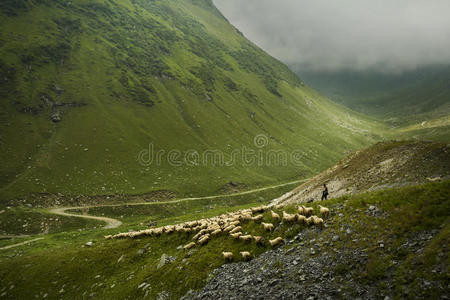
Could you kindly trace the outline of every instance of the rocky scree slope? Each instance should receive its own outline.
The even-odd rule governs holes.
[[[330,193],[329,197],[335,198],[345,195],[405,185],[413,185],[430,181],[448,179],[450,175],[450,147],[447,143],[402,141],[400,142],[387,142],[379,143],[367,149],[358,151],[350,155],[331,168],[317,175],[310,180],[273,201],[275,203],[296,203],[320,200],[323,189],[323,184],[326,183]]]

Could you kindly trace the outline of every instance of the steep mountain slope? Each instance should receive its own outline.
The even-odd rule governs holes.
[[[383,128],[376,122],[348,110],[325,99],[302,83],[287,67],[265,53],[243,37],[218,11],[209,0],[164,1],[124,0],[69,1],[63,2],[55,0],[17,1],[7,0],[0,3],[0,96],[1,100],[0,121],[0,198],[8,198],[26,195],[30,193],[104,194],[143,193],[158,190],[169,190],[183,194],[209,194],[231,181],[254,185],[308,175],[327,167],[351,149],[359,148],[380,138],[378,134]],[[295,156],[297,164],[260,163],[255,154],[271,151],[283,151],[287,158]],[[254,151],[250,159],[241,156],[244,148]],[[210,162],[218,156],[226,162]]]
[[[430,142],[387,142],[377,144],[369,148],[355,152],[331,168],[317,175],[295,189],[274,200],[274,203],[297,203],[321,199],[324,183],[326,183],[330,193],[329,197],[334,198],[349,194],[353,194],[399,186],[412,185],[433,181],[448,180],[450,176],[450,144]]]

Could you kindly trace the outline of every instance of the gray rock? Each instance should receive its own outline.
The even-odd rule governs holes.
[[[169,256],[163,253],[160,259],[158,264],[157,269],[159,269],[168,263],[171,263],[176,260],[176,257]]]
[[[122,256],[118,259],[117,263],[119,263],[123,260],[124,256],[125,255],[120,255]]]
[[[90,247],[94,246],[93,245],[93,243],[94,242],[90,241],[86,243],[85,246]]]
[[[51,121],[56,123],[61,121],[61,115],[60,111],[54,111],[50,116]]]
[[[159,262],[157,266],[157,269],[159,269],[165,265],[166,264],[166,260],[167,256],[166,254],[162,254],[162,256],[160,258]]]
[[[164,300],[169,299],[169,293],[167,291],[163,291],[159,293],[156,297],[157,300]]]
[[[139,285],[138,285],[137,289],[140,289],[147,285],[147,283],[145,282],[143,282]]]
[[[335,242],[340,240],[340,236],[336,235],[335,234],[332,238],[332,241]]]

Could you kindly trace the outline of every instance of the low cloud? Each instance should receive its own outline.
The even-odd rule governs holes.
[[[275,57],[294,67],[308,71],[371,70],[386,72],[398,72],[410,70],[423,66],[450,63],[450,0],[377,0],[342,0],[338,1],[316,0],[214,0],[214,2],[228,20],[251,40]]]

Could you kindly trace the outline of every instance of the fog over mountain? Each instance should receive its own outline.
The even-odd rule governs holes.
[[[296,69],[307,71],[336,71],[340,70],[394,72],[410,71],[422,66],[450,64],[450,55],[450,1],[446,0],[425,1],[421,0],[381,0],[377,1],[365,0],[345,0],[337,1],[317,0],[313,1],[299,0],[214,0],[214,2],[228,20],[247,36],[251,40],[274,56]]]

